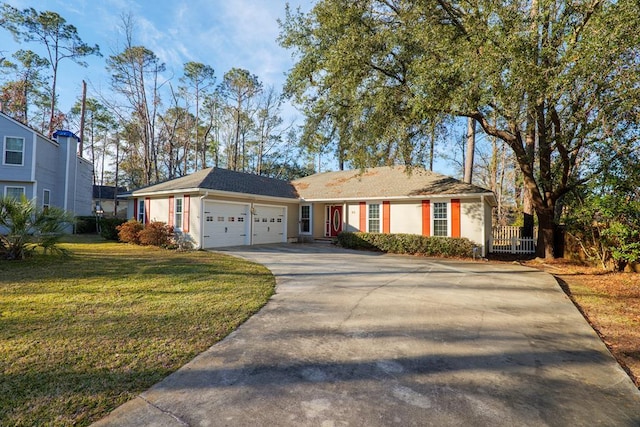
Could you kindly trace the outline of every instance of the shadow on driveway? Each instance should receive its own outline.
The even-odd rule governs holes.
[[[640,393],[550,275],[518,266],[439,260],[343,250],[329,245],[299,245],[293,244],[238,248],[224,252],[264,264],[276,275],[277,289],[269,303],[231,335],[134,400],[117,409],[97,425],[203,425],[432,426],[568,426],[640,426]]]

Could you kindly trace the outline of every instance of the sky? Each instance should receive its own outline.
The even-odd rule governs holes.
[[[134,43],[152,50],[167,67],[166,77],[173,76],[175,81],[182,75],[183,64],[190,61],[200,62],[213,67],[219,83],[226,71],[234,67],[246,69],[257,76],[266,87],[272,85],[280,92],[285,79],[285,74],[293,65],[292,53],[280,47],[276,40],[279,34],[278,18],[284,18],[286,1],[274,0],[9,0],[4,2],[19,9],[32,7],[39,11],[55,11],[76,28],[81,39],[89,45],[99,45],[103,57],[86,57],[89,67],[83,68],[68,60],[61,62],[58,82],[59,109],[64,112],[68,111],[81,94],[82,80],[87,80],[89,96],[98,92],[108,92],[109,76],[105,69],[105,58],[121,52],[124,38],[120,31],[123,14],[131,14],[135,20]],[[8,31],[0,28],[0,55],[9,58],[19,48]],[[310,10],[315,0],[288,0],[292,9]],[[41,53],[37,44],[21,46]],[[296,116],[295,110],[287,105],[285,114]]]
[[[107,57],[123,51],[124,37],[120,31],[123,15],[131,14],[135,20],[134,43],[152,50],[167,67],[166,77],[171,77],[176,84],[182,73],[184,63],[191,61],[213,66],[218,84],[222,79],[223,75],[232,68],[243,68],[258,76],[264,86],[273,86],[280,93],[288,71],[294,64],[292,53],[279,46],[277,40],[280,30],[277,20],[284,18],[286,3],[294,10],[309,12],[317,0],[3,0],[17,9],[32,7],[39,11],[55,11],[76,28],[81,39],[89,45],[99,45],[103,57],[90,56],[84,59],[89,65],[86,69],[68,60],[61,62],[57,92],[59,96],[58,109],[67,113],[82,93],[82,80],[87,81],[89,97],[99,98],[98,94],[109,94],[110,77],[105,68]],[[8,30],[0,29],[0,57],[8,57],[19,48],[28,48],[45,55],[36,44],[17,46]],[[286,122],[303,125],[303,117],[291,104],[285,104],[281,112]],[[435,171],[451,174],[450,166],[437,156]],[[323,166],[334,170],[337,165],[334,159]]]

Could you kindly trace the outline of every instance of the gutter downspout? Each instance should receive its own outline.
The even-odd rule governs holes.
[[[200,233],[199,240],[200,240],[198,249],[203,251],[204,233],[204,223],[205,225],[204,216],[204,201],[208,196],[208,191],[205,191],[204,196],[203,194],[200,198],[200,230],[199,235]]]
[[[481,194],[481,204],[483,224],[482,227],[482,258],[486,258],[487,254],[487,250],[486,245],[487,247],[486,234],[486,221],[485,212],[486,214],[485,207],[485,196]]]
[[[33,191],[32,198],[35,198],[39,200],[38,195],[38,181],[36,180],[37,150],[37,136],[34,131],[32,141],[32,151],[31,180],[33,184]],[[26,143],[26,137],[25,140]]]
[[[74,172],[74,185],[73,206],[73,212],[74,218],[76,215],[76,211],[77,191],[77,187],[78,183],[77,178],[78,174],[78,170],[80,166],[80,161],[77,155],[76,156],[74,152],[75,167]],[[74,230],[74,234],[75,232],[75,225],[73,226]]]
[[[69,151],[69,145],[68,140],[65,146],[65,170],[64,201],[63,208],[66,212],[68,209],[69,188],[70,182],[69,176],[70,170],[69,172],[70,166]],[[60,141],[57,142],[60,144]]]
[[[255,199],[252,199],[250,203],[249,215],[248,219],[249,221],[249,246],[253,246],[253,238],[254,224],[253,226],[254,220],[255,208],[254,203]]]

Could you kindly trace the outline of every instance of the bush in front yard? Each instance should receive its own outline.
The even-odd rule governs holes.
[[[97,220],[96,216],[77,216],[75,219],[75,233],[80,234],[95,233],[97,230],[97,226],[96,222]]]
[[[117,228],[119,226],[126,222],[126,220],[119,218],[100,218],[99,221],[100,231],[100,235],[104,238],[108,240],[119,241],[119,232]]]
[[[149,222],[138,234],[139,243],[142,245],[148,245],[162,247],[167,247],[172,241],[174,233],[173,226],[169,226],[162,222]]]
[[[118,237],[119,241],[125,243],[129,243],[140,244],[139,235],[140,231],[142,231],[144,227],[142,223],[134,219],[132,219],[122,224],[115,227],[118,232]]]
[[[466,238],[431,237],[409,234],[393,234],[350,232],[343,232],[338,235],[338,243],[345,248],[357,249],[376,250],[384,252],[402,254],[419,254],[427,256],[460,257],[472,257],[475,244]]]

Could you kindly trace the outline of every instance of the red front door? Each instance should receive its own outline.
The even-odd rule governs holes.
[[[342,206],[330,206],[329,213],[329,229],[330,231],[329,236],[333,237],[337,236],[342,230],[343,223],[342,216]]]

